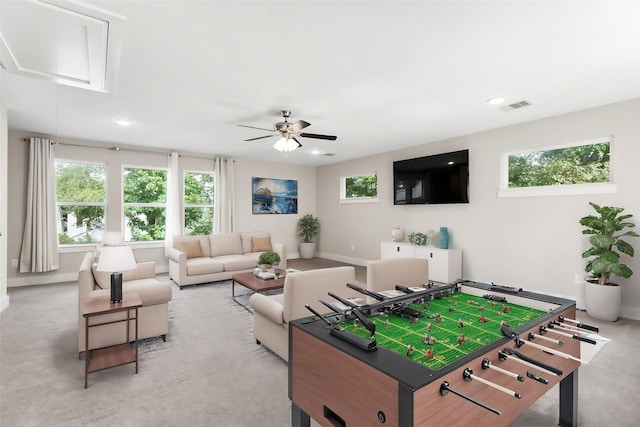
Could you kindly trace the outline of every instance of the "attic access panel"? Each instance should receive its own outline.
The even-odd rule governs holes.
[[[57,83],[103,92],[114,90],[122,43],[124,18],[79,4],[66,1],[30,1],[1,2],[0,12],[0,60],[9,72],[47,80]]]

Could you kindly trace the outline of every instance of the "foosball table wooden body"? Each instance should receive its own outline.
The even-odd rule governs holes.
[[[290,322],[289,395],[292,402],[292,427],[309,427],[311,418],[324,426],[378,426],[383,427],[483,425],[508,426],[529,407],[556,384],[560,382],[559,425],[577,427],[578,373],[580,353],[580,341],[566,337],[558,344],[535,339],[519,346],[516,340],[504,337],[438,370],[431,370],[407,357],[379,346],[376,351],[367,352],[331,335],[327,324],[315,316]],[[521,291],[516,296],[499,294],[511,299],[516,297],[521,304],[528,301],[544,308],[546,313],[516,331],[525,342],[530,333],[540,334],[540,327],[561,316],[575,320],[575,301]],[[511,349],[562,371],[561,375],[553,374],[517,363],[512,357],[500,358],[500,353],[505,349]],[[535,342],[574,357],[570,359],[540,349],[529,343]],[[519,399],[481,381],[486,380],[519,394]],[[500,369],[521,373],[524,380],[505,375]],[[472,379],[465,378],[465,371],[473,373]],[[482,368],[488,363],[499,369]],[[528,372],[539,379],[527,377]],[[481,293],[487,291],[480,286]],[[469,398],[459,397],[459,393]]]

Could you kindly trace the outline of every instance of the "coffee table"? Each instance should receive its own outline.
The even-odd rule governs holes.
[[[235,290],[235,284],[237,283],[252,291],[254,293],[262,293],[275,290],[282,289],[285,281],[285,270],[275,269],[275,272],[278,277],[275,279],[267,279],[269,280],[262,279],[256,276],[251,272],[240,273],[232,275],[232,299],[238,304],[250,312],[253,312],[248,306],[236,299]]]

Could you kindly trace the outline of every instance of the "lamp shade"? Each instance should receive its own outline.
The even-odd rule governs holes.
[[[115,272],[119,272],[136,269],[137,265],[134,255],[130,246],[121,246],[102,246],[97,268],[97,271]]]

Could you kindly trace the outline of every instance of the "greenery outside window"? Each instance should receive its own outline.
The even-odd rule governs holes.
[[[106,165],[87,163],[60,161],[56,161],[56,196],[58,235],[58,245],[68,245],[94,243],[101,241],[105,226],[106,194]]]
[[[341,177],[340,199],[340,203],[351,203],[374,202],[378,202],[377,185],[377,173],[372,173],[370,174]]]
[[[125,167],[123,171],[123,189],[125,232],[125,241],[161,241],[165,239],[167,171],[163,169]]]
[[[505,197],[536,196],[566,194],[591,194],[615,192],[615,186],[612,182],[611,175],[611,150],[612,136],[592,140],[550,147],[542,149],[507,153],[503,154],[501,191],[498,196]]]
[[[213,229],[214,195],[214,174],[206,172],[190,172],[188,171],[184,173],[184,226],[186,234],[197,235],[204,235],[211,234]]]

